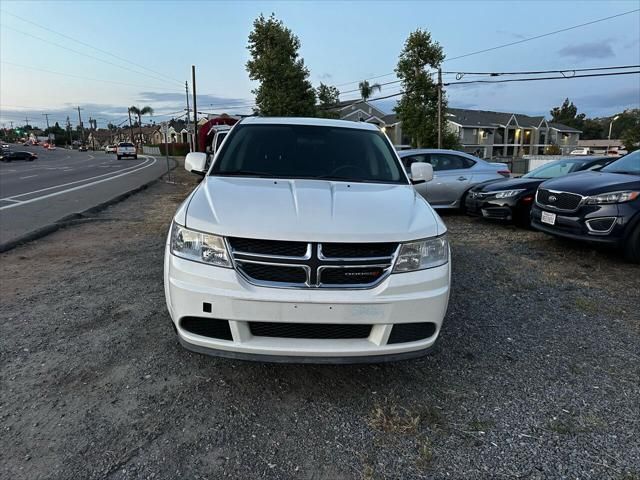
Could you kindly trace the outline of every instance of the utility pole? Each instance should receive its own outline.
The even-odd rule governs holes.
[[[190,121],[190,115],[189,98],[188,87],[188,83],[189,82],[185,81],[185,85],[186,101],[187,109],[186,120],[187,130],[189,133],[190,127],[189,129]],[[195,151],[193,148],[193,135],[189,134],[190,142],[190,151]],[[194,130],[195,132],[195,127]]]
[[[89,120],[92,140],[92,150],[95,151],[95,136],[96,124],[96,120],[91,118]]]
[[[440,67],[438,70],[438,108],[437,123],[438,133],[437,137],[438,149],[442,149],[442,72]]]
[[[81,142],[83,145],[85,141],[84,138],[84,129],[83,124],[81,118],[81,112],[80,114],[81,109],[79,106],[77,107],[79,120],[79,125],[81,129]]]
[[[194,151],[198,151],[199,146],[198,141],[198,131],[197,108],[196,90],[195,69],[195,65],[192,65],[192,80],[193,94],[194,116]]]
[[[69,146],[73,145],[72,144],[71,127],[70,120],[69,116],[67,116],[66,121],[66,126],[69,139]]]
[[[41,115],[45,116],[46,120],[47,128],[48,129],[50,128],[48,118],[49,113],[48,115],[48,113],[44,113]]]
[[[129,108],[128,110],[128,114],[130,127],[130,131],[131,143],[134,143],[134,138],[132,122],[131,117],[131,112]]]

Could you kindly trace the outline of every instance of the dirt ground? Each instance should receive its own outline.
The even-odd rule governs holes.
[[[640,267],[626,264],[619,256],[532,232],[453,214],[444,215],[453,249],[453,290],[445,325],[435,354],[422,359],[382,365],[320,366],[258,364],[203,356],[183,350],[176,341],[165,306],[162,279],[164,238],[176,207],[195,184],[194,178],[176,169],[178,184],[161,182],[100,213],[42,239],[0,255],[0,477],[15,479],[123,479],[127,478],[342,479],[493,478],[640,479]]]

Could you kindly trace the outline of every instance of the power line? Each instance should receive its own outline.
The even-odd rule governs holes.
[[[532,75],[552,73],[558,73],[563,74],[573,72],[595,71],[608,70],[618,70],[634,68],[639,68],[640,65],[626,65],[624,66],[612,66],[602,67],[580,68],[571,68],[556,70],[525,71],[513,72],[452,72],[454,71],[446,72],[441,72],[444,74],[455,74],[457,79],[458,80],[467,75],[484,75],[493,76],[516,75]]]
[[[80,40],[57,31],[37,23],[8,11],[1,9],[0,10],[1,11],[22,21],[33,25],[37,27],[55,34],[100,52],[108,55],[112,57],[130,64],[172,80],[181,83],[180,81],[164,74],[127,59],[103,49],[94,46]]]
[[[452,82],[448,83],[443,83],[444,86],[467,84],[486,83],[500,83],[521,82],[532,81],[549,80],[568,79],[581,78],[596,77],[613,76],[635,74],[640,74],[640,70],[635,71],[608,73],[600,73],[579,75],[555,77],[522,78],[514,79],[490,80],[476,80]]]
[[[444,59],[443,63],[495,50],[523,43],[564,32],[602,22],[623,16],[638,12],[640,9],[636,9],[614,15],[579,24],[539,35],[522,39],[504,44],[484,49],[471,52],[458,56]],[[371,80],[396,74],[393,72],[364,79],[367,80]],[[353,81],[335,85],[337,87],[360,82],[361,80]]]
[[[32,34],[22,31],[6,25],[0,25],[3,28],[15,31],[19,33],[36,39],[41,41],[69,51],[73,53],[87,57],[104,63],[119,68],[157,80],[169,83],[173,83],[174,82],[156,76],[147,74],[113,62],[106,60],[100,58],[65,46],[57,43]]]

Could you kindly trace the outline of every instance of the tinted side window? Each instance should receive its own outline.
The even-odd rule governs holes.
[[[424,154],[417,154],[413,155],[407,156],[400,158],[407,172],[410,172],[412,164],[416,162],[422,162],[429,163],[428,155]]]
[[[438,154],[430,154],[431,161],[434,171],[465,169],[471,167],[476,163],[471,160],[461,156],[450,154]]]

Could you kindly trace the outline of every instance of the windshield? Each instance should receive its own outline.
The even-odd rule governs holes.
[[[560,160],[554,161],[541,166],[522,176],[524,177],[529,178],[535,178],[548,179],[563,176],[579,169],[583,162]]]
[[[600,170],[602,172],[631,174],[640,175],[640,150],[637,150],[611,163]]]
[[[302,178],[383,183],[408,183],[394,152],[383,134],[379,131],[325,126],[290,125],[268,125],[238,125],[224,144],[209,175],[246,176],[276,178]]]

